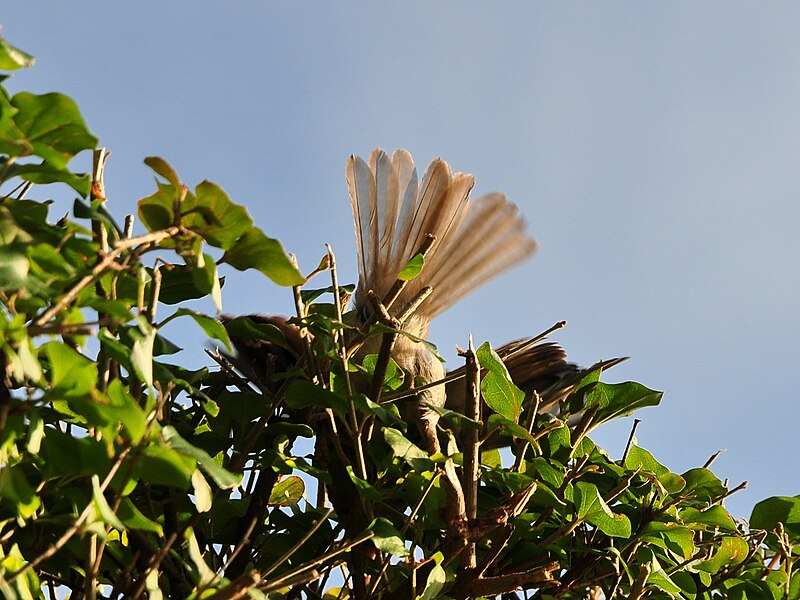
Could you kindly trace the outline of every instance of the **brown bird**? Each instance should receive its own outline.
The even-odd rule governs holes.
[[[420,181],[411,155],[405,150],[396,150],[391,157],[381,149],[374,150],[367,161],[353,155],[346,162],[346,176],[354,218],[359,276],[354,302],[356,322],[363,325],[374,319],[374,302],[369,301],[369,293],[385,301],[399,274],[431,235],[421,273],[384,305],[390,316],[400,320],[400,329],[417,338],[427,338],[432,319],[488,280],[535,253],[537,242],[527,234],[526,225],[516,206],[496,191],[470,200],[475,177],[461,172],[453,173],[447,163],[438,158],[430,162]],[[537,390],[542,396],[541,411],[553,411],[590,369],[612,366],[622,359],[601,362],[586,370],[567,362],[563,349],[553,342],[534,344],[521,339],[497,349],[515,383],[527,394]],[[303,352],[298,329],[280,316],[251,316],[257,322],[275,324],[289,341],[286,349],[269,342],[234,338],[238,353],[237,365],[250,379],[262,384],[270,371],[290,366]],[[401,403],[400,410],[407,423],[415,423],[430,452],[438,450],[436,427],[439,417],[428,405],[464,412],[464,379],[420,391],[414,400]],[[434,382],[444,379],[445,367],[424,343],[399,335],[390,354],[396,363],[412,375],[415,381]],[[355,358],[378,353],[381,338],[373,336],[362,346]],[[422,301],[409,310],[411,303],[423,296]]]

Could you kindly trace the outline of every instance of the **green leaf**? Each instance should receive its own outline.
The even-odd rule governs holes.
[[[289,259],[279,241],[268,237],[258,227],[252,227],[226,251],[221,260],[239,270],[243,271],[251,268],[260,271],[279,285],[288,286],[302,285],[305,281],[304,277]]]
[[[642,407],[658,405],[664,393],[655,391],[635,382],[628,382],[616,384],[610,384],[598,382],[587,387],[584,406],[585,410],[597,406],[597,414],[593,422],[597,425],[612,419],[628,415]]]
[[[641,532],[642,538],[651,543],[655,543],[676,553],[687,560],[695,554],[694,533],[691,529],[680,525],[676,523],[667,523],[656,521],[647,522]]]
[[[714,505],[705,510],[700,510],[690,507],[683,508],[679,514],[681,520],[688,526],[697,525],[705,525],[719,528],[734,532],[737,531],[736,525],[733,519],[723,506],[718,505]]]
[[[405,546],[402,535],[387,518],[378,517],[372,521],[367,530],[374,533],[371,542],[381,551],[399,557],[406,557],[409,553]]]
[[[167,322],[181,316],[189,316],[198,324],[209,337],[222,341],[226,348],[232,352],[233,348],[227,331],[221,322],[216,319],[190,309],[184,308],[179,308],[176,312],[171,315],[161,323],[161,327]]]
[[[306,380],[293,380],[286,389],[285,398],[286,405],[290,408],[298,409],[310,407],[317,407],[330,408],[340,415],[347,413],[349,406],[347,400],[342,396],[318,386]]]
[[[229,472],[222,467],[206,452],[190,444],[180,436],[173,426],[167,426],[161,429],[161,438],[168,447],[173,449],[177,452],[195,459],[200,466],[215,482],[221,489],[232,489],[239,485],[241,477]]]
[[[501,429],[515,438],[524,439],[538,448],[538,443],[527,429],[516,422],[506,418],[498,414],[490,414],[487,423],[490,430]]]
[[[418,598],[418,600],[433,600],[438,597],[446,582],[447,576],[445,569],[441,565],[443,557],[441,553],[437,553],[433,557],[436,563],[428,576],[423,593]]]
[[[624,465],[626,469],[633,470],[639,469],[644,471],[648,471],[655,474],[666,493],[674,494],[679,492],[684,489],[686,483],[684,479],[671,471],[655,459],[650,452],[638,446],[634,445],[630,447]]]
[[[696,568],[711,573],[718,573],[724,566],[738,564],[746,558],[750,550],[747,542],[740,537],[726,536],[722,539],[715,553],[711,558],[696,565]]]
[[[390,358],[387,366],[383,384],[388,389],[393,391],[399,389],[402,385],[404,381],[404,372],[392,358]],[[370,354],[365,356],[362,362],[362,366],[368,375],[372,376],[377,362],[377,354]]]
[[[346,468],[348,474],[351,480],[358,490],[360,495],[369,500],[377,502],[381,501],[382,497],[380,493],[370,483],[356,475],[351,465],[347,465]]]
[[[149,519],[137,508],[129,498],[123,497],[116,515],[123,524],[129,529],[149,531],[161,536],[163,535],[163,529],[161,525],[156,522]]]
[[[137,443],[141,440],[146,430],[146,422],[147,418],[145,412],[128,392],[119,379],[115,379],[110,382],[106,394],[94,388],[89,396],[74,398],[70,399],[69,407],[78,414],[85,418],[88,424],[101,430],[104,438],[107,443],[111,444],[118,434],[118,429],[121,425],[128,433],[132,442]]]
[[[771,532],[776,530],[779,523],[783,523],[786,531],[795,539],[800,538],[800,497],[777,496],[769,498],[757,503],[753,509],[750,519],[750,526],[754,529],[761,529]]]
[[[0,69],[7,70],[15,70],[21,68],[25,68],[32,67],[35,61],[34,57],[13,46],[0,36]]]
[[[50,364],[50,378],[51,392],[58,397],[82,397],[88,395],[97,383],[98,371],[95,363],[64,344],[54,341],[44,344],[40,350],[46,355]]]
[[[383,427],[382,432],[386,443],[392,448],[393,452],[396,457],[405,461],[411,466],[417,470],[429,470],[433,467],[433,463],[425,452],[405,437],[396,429],[389,427]]]
[[[41,502],[39,497],[19,467],[9,467],[4,465],[0,472],[0,500],[16,513],[21,519],[28,519],[39,509]]]
[[[302,499],[305,492],[305,485],[301,477],[294,475],[281,480],[274,486],[268,502],[269,505],[290,506],[298,503]]]
[[[722,497],[728,491],[723,484],[709,469],[703,468],[696,468],[688,471],[682,475],[687,484],[683,490],[684,494],[690,493],[696,498],[700,500],[707,501]]]
[[[425,260],[422,254],[417,254],[408,262],[398,275],[398,279],[404,281],[409,281],[415,279],[422,271],[425,264]]]
[[[188,527],[184,536],[188,543],[188,550],[189,556],[196,569],[199,585],[207,584],[215,578],[215,573],[207,564],[204,559],[192,527]]]
[[[21,164],[17,163],[9,166],[5,172],[5,180],[9,179],[15,176],[32,183],[41,184],[66,183],[83,197],[89,196],[91,185],[91,176],[83,173],[74,173],[65,167],[44,161],[38,164],[30,163]]]
[[[484,342],[477,350],[476,354],[481,367],[487,371],[481,381],[481,390],[486,403],[492,410],[513,422],[518,422],[524,398],[524,393],[516,387],[512,381],[505,365],[497,354],[491,347],[488,342]]]
[[[119,531],[125,531],[126,527],[118,518],[108,503],[100,487],[99,476],[95,474],[91,477],[92,485],[94,509],[103,521]]]
[[[142,161],[156,173],[168,181],[174,188],[179,189],[182,185],[180,180],[177,174],[170,164],[164,159],[160,157],[153,156],[147,157]]]
[[[606,534],[612,537],[630,537],[632,529],[630,520],[624,515],[613,513],[601,496],[596,486],[585,482],[576,482],[574,500],[576,505],[578,518],[594,525]]]
[[[191,476],[197,468],[197,462],[194,458],[167,447],[153,444],[148,444],[143,451],[141,460],[137,465],[136,475],[148,483],[173,487],[186,490],[191,484]]]
[[[203,181],[195,189],[198,215],[202,216],[205,223],[198,223],[186,222],[187,226],[200,235],[210,244],[224,250],[231,248],[238,239],[249,231],[253,225],[252,219],[244,207],[232,202],[222,188],[209,181]]]
[[[334,288],[331,286],[317,289],[305,289],[301,290],[301,298],[305,305],[311,304],[324,294],[334,292]],[[345,293],[351,295],[355,292],[355,285],[351,284],[346,285],[339,285],[339,293]]]
[[[237,317],[229,320],[225,319],[224,325],[230,336],[253,339],[270,341],[286,348],[287,343],[286,338],[281,329],[270,323],[265,323],[259,322],[249,317],[245,316],[243,317]]]
[[[401,417],[395,404],[380,404],[376,403],[363,394],[355,394],[353,397],[353,402],[358,409],[368,414],[373,414],[383,423],[390,426],[404,428],[406,424]]]
[[[155,328],[141,315],[138,317],[139,330],[129,329],[134,341],[130,356],[131,365],[138,375],[148,386],[152,386],[153,382],[153,362],[154,344],[157,332]]]
[[[219,284],[216,265],[212,257],[207,254],[203,254],[197,265],[176,265],[169,269],[161,268],[162,277],[159,301],[165,304],[171,305],[178,304],[187,300],[203,298],[212,293],[215,286]]]
[[[30,147],[29,153],[40,157],[57,168],[64,168],[72,157],[82,150],[96,148],[97,140],[87,129],[76,102],[60,93],[50,93],[42,95],[36,95],[26,92],[17,93],[11,100],[11,104],[19,111],[14,117],[15,125],[24,136],[24,143]]]

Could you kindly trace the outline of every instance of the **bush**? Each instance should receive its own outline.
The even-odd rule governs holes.
[[[800,597],[800,579],[791,576],[800,525],[798,498],[771,498],[756,505],[749,524],[733,519],[722,503],[732,492],[706,467],[675,474],[644,449],[631,444],[620,461],[612,459],[587,436],[598,424],[659,401],[661,395],[637,383],[605,384],[589,371],[555,417],[522,403],[498,356],[485,345],[467,356],[466,376],[474,378],[484,368],[483,397],[496,412],[483,423],[443,409],[441,425],[448,444],[440,455],[422,451],[394,405],[408,394],[409,380],[385,352],[353,365],[350,350],[368,336],[395,336],[384,323],[360,330],[340,310],[353,286],[338,286],[332,253],[306,278],[275,239],[266,236],[220,187],[204,180],[191,191],[163,158],[144,159],[158,177],[157,190],[138,202],[138,217],[147,232],[135,236],[129,219],[121,228],[104,207],[103,173],[105,157],[71,99],[59,94],[9,94],[0,90],[0,283],[3,384],[0,397],[0,584],[6,598],[43,596],[215,598],[263,597],[450,598],[488,597],[520,591],[537,598],[629,597],[744,598]],[[261,319],[220,319],[188,308],[190,301],[209,296],[222,311],[218,264],[253,270],[294,291],[298,313],[291,324]],[[180,349],[160,332],[173,319],[195,324],[226,351],[209,353],[209,368],[190,370],[168,361]],[[47,184],[68,185],[77,195],[71,217],[49,221],[49,202],[31,198]],[[0,40],[0,69],[30,66],[31,57]],[[76,174],[68,167],[73,155],[93,151],[93,174]],[[510,453],[478,446],[494,432],[510,438]],[[231,338],[246,351],[236,358]]]

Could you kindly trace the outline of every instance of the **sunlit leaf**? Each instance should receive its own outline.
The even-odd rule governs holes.
[[[306,281],[304,277],[289,259],[279,241],[268,237],[258,227],[252,227],[226,251],[221,260],[239,270],[255,269],[266,275],[276,283],[285,286],[301,285]]]
[[[518,422],[524,398],[524,393],[516,387],[512,381],[505,365],[497,354],[491,347],[487,341],[477,349],[476,354],[481,367],[487,371],[481,380],[481,392],[487,404],[492,410],[513,422]]]
[[[119,519],[127,528],[153,532],[159,536],[163,535],[163,529],[161,525],[145,516],[134,504],[129,498],[123,497],[116,515]]]
[[[305,485],[302,479],[297,476],[290,476],[276,483],[272,490],[268,503],[272,505],[289,506],[298,503],[302,498],[305,491]]]
[[[32,67],[35,61],[34,57],[19,49],[13,46],[0,36],[0,69],[7,70],[15,70],[21,68]]]
[[[197,469],[192,473],[191,480],[195,498],[195,505],[199,513],[204,513],[209,511],[212,507],[213,495],[211,488],[199,469]]]
[[[92,475],[92,486],[94,507],[98,514],[102,520],[116,529],[122,531],[126,529],[125,525],[118,518],[109,504],[100,488],[99,475]]]
[[[200,466],[214,481],[220,488],[227,489],[231,489],[239,485],[241,477],[229,472],[222,467],[210,456],[204,451],[190,444],[180,436],[173,426],[166,426],[161,431],[161,437],[167,446],[180,453],[195,459]]]
[[[408,550],[406,549],[402,535],[392,524],[388,519],[382,518],[376,518],[369,526],[366,530],[374,532],[371,541],[380,551],[399,557],[403,557],[408,555]]]
[[[783,524],[786,530],[796,539],[800,538],[800,497],[777,496],[765,499],[757,503],[753,509],[750,519],[750,527],[756,529],[761,529],[771,532],[777,529],[779,523]]]
[[[409,261],[400,272],[398,275],[398,279],[404,281],[409,281],[415,279],[422,271],[425,264],[425,260],[422,254],[418,254],[413,257]]]
[[[43,345],[41,350],[47,357],[50,364],[50,383],[52,387],[52,391],[61,397],[80,397],[88,395],[97,382],[98,371],[95,363],[63,343],[53,341]]]
[[[19,111],[14,117],[15,124],[24,135],[26,141],[30,146],[30,153],[38,156],[57,168],[63,168],[75,154],[83,150],[95,148],[98,141],[87,129],[76,103],[68,97],[58,93],[52,93],[37,95],[26,92],[20,92],[11,99],[11,103]]]

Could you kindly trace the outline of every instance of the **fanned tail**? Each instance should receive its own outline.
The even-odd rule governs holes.
[[[370,288],[380,297],[384,297],[401,271],[418,250],[428,233],[436,238],[428,252],[423,272],[407,285],[394,304],[399,311],[424,287],[431,286],[434,292],[416,309],[424,334],[429,320],[452,305],[491,277],[499,274],[535,251],[536,243],[526,232],[526,226],[516,207],[497,192],[469,201],[469,194],[475,182],[471,174],[452,173],[448,164],[437,158],[430,163],[419,183],[411,154],[404,150],[396,150],[391,158],[382,149],[375,149],[367,162],[353,155],[347,161],[346,174],[354,216],[360,278],[356,300],[357,308],[365,308],[363,299]]]

